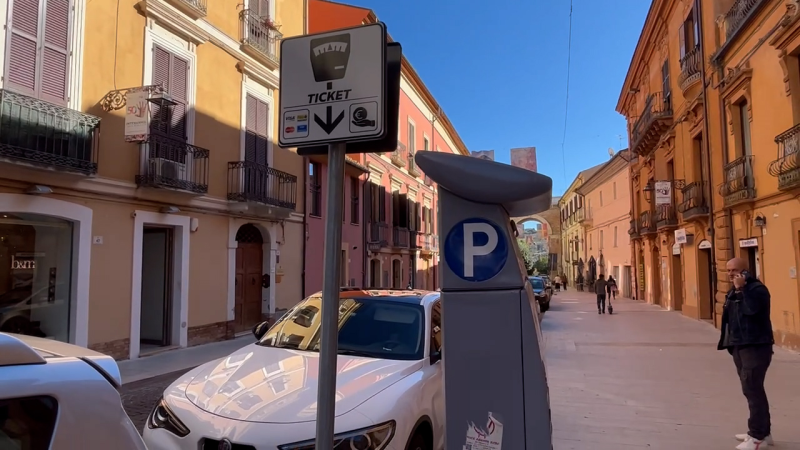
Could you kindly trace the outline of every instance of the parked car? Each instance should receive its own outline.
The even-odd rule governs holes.
[[[306,450],[314,448],[319,361],[319,336],[321,313],[321,294],[317,293],[301,301],[271,326],[265,322],[256,326],[253,331],[257,341],[224,358],[207,363],[185,374],[168,387],[148,419],[143,435],[149,450],[199,449]],[[335,413],[336,449],[395,450],[442,450],[444,446],[444,414],[440,293],[424,291],[370,291],[343,289],[340,297],[339,320],[339,347]]]
[[[91,449],[146,450],[143,440],[123,408],[119,392],[121,378],[117,363],[110,357],[85,348],[52,340],[0,332],[0,449],[45,449],[58,450]]]
[[[542,277],[534,276],[528,276],[529,280],[531,284],[534,295],[540,307],[540,311],[543,313],[549,309],[550,302],[552,295],[552,290],[548,288],[545,281]]]

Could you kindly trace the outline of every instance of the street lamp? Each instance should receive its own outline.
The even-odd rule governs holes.
[[[652,180],[647,183],[643,189],[644,196],[646,201],[651,201],[652,195],[652,193],[655,189],[654,182],[653,184]]]

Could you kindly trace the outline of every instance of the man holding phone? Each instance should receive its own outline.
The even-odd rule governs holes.
[[[748,262],[741,258],[734,258],[727,262],[727,273],[733,288],[726,294],[721,323],[721,334],[718,346],[719,351],[725,349],[732,355],[741,383],[743,393],[747,400],[750,414],[748,421],[748,433],[735,435],[737,439],[743,442],[735,448],[742,450],[759,450],[773,444],[768,400],[764,385],[766,373],[770,365],[773,353],[774,338],[770,317],[770,294],[766,286],[748,272]]]

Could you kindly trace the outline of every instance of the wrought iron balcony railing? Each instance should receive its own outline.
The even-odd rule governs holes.
[[[396,248],[409,248],[409,231],[407,228],[403,227],[394,226],[392,231],[393,237],[393,246]]]
[[[408,155],[408,172],[410,176],[417,177],[421,177],[422,173],[419,168],[416,164],[414,158],[415,152],[409,150]]]
[[[196,19],[207,16],[207,0],[168,0],[171,4],[191,17]]]
[[[650,93],[647,98],[645,104],[642,114],[635,122],[631,132],[634,151],[640,155],[645,155],[649,153],[653,150],[663,134],[672,124],[673,115],[670,97],[664,95],[660,92]]]
[[[775,141],[778,145],[778,152],[779,158],[771,162],[768,168],[769,173],[778,179],[778,188],[781,190],[788,190],[800,187],[800,124],[799,124],[776,136]]]
[[[389,231],[389,224],[382,222],[370,222],[369,225],[368,242],[372,244],[378,244],[382,247],[388,247]]]
[[[296,206],[297,192],[297,176],[264,165],[249,161],[234,161],[228,163],[228,189],[227,200],[235,202],[249,202],[256,203],[294,210]]]
[[[684,92],[693,83],[700,80],[701,66],[703,63],[699,46],[696,46],[689,51],[680,59],[680,67],[681,71],[678,80],[679,85]]]
[[[723,22],[725,39],[726,41],[731,39],[742,27],[749,17],[754,14],[758,7],[768,2],[765,0],[735,0],[730,9],[725,13]]]
[[[423,233],[414,230],[410,230],[409,232],[410,238],[409,236],[410,248],[413,249],[423,249]]]
[[[408,155],[406,145],[398,141],[397,147],[391,154],[390,158],[393,164],[398,167],[405,167],[407,163],[408,159]]]
[[[279,63],[278,48],[283,35],[273,27],[269,18],[260,16],[254,13],[250,9],[246,9],[240,12],[240,28],[241,38],[244,49],[252,56],[273,67],[277,67]]]
[[[752,167],[752,156],[742,156],[725,165],[723,169],[725,181],[719,187],[719,192],[723,199],[724,206],[728,207],[754,200],[756,195],[755,184]]]
[[[658,205],[656,209],[656,221],[657,229],[662,229],[672,227],[676,227],[678,223],[676,212],[675,208],[673,204],[668,204],[664,205]]]
[[[209,177],[208,168],[209,150],[192,145],[182,141],[155,134],[151,134],[141,147],[146,151],[146,160],[140,174],[134,178],[138,186],[172,189],[198,194],[204,194],[208,192],[208,181]]]
[[[678,204],[677,210],[681,213],[684,220],[689,220],[693,218],[707,215],[709,211],[706,196],[707,183],[702,181],[696,181],[686,185],[682,190],[682,202]]]
[[[654,211],[646,211],[640,214],[639,223],[639,232],[641,235],[650,234],[656,233],[657,229],[656,227],[656,223],[654,220]]]
[[[52,104],[7,90],[0,89],[0,159],[5,159],[13,162],[85,175],[96,175],[98,168],[99,131],[101,119],[97,117]]]
[[[639,224],[637,220],[635,219],[631,219],[630,222],[630,226],[628,232],[628,234],[632,237],[638,237],[639,235]]]

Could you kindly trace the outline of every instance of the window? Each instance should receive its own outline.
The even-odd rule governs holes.
[[[671,89],[670,74],[669,61],[668,59],[663,62],[662,68],[662,85],[663,105],[656,105],[656,107],[661,107],[660,111],[668,110],[671,106]]]
[[[153,69],[152,84],[162,86],[176,104],[174,106],[163,109],[156,105],[152,105],[152,110],[151,132],[158,135],[183,142],[187,141],[187,125],[186,121],[188,90],[189,62],[157,45],[153,49]],[[185,152],[181,152],[182,159],[180,163],[185,161]],[[172,159],[170,155],[163,156]]]
[[[423,137],[423,150],[428,151],[429,149],[429,140],[427,137]]]
[[[67,86],[69,67],[70,28],[72,6],[70,0],[17,0],[8,2],[10,23],[8,27],[7,62],[4,75],[7,87],[22,94],[66,107],[68,100]]]
[[[748,104],[747,100],[743,100],[738,104],[739,122],[739,150],[739,157],[751,155],[751,137],[750,122],[748,112]]]
[[[617,186],[616,182],[613,182],[612,187],[612,197],[615,201],[617,198]]]
[[[699,45],[699,22],[696,18],[696,13],[695,9],[692,9],[685,20],[681,25],[679,31],[679,39],[680,43],[679,47],[680,53],[680,59],[682,59],[689,53],[696,49]]]
[[[409,121],[408,124],[407,144],[408,150],[408,169],[411,170],[416,167],[415,166],[414,156],[416,147],[415,146],[415,125]]]
[[[618,230],[617,226],[614,227],[613,246],[616,247],[618,246]]]
[[[312,216],[321,217],[322,201],[322,195],[321,165],[318,163],[309,163],[309,186],[311,201],[310,215]]]
[[[605,231],[601,230],[599,232],[599,250],[602,250],[604,247],[604,232]]]
[[[360,179],[353,177],[349,180],[351,180],[351,209],[350,220],[351,224],[359,224],[359,195],[360,189],[359,190]]]
[[[604,203],[603,202],[603,193],[601,190],[599,193],[599,198],[600,206],[602,207]]]
[[[268,133],[269,115],[269,105],[265,102],[249,94],[246,97],[246,116],[245,149],[245,161],[255,163],[265,167],[268,163],[268,147],[269,137]]]
[[[436,301],[431,308],[431,331],[430,354],[437,354],[441,352],[442,346],[442,326],[441,301]]]
[[[269,1],[267,0],[249,0],[249,8],[251,12],[263,18],[267,18],[271,16],[270,12]]]
[[[0,448],[7,449],[45,449],[50,448],[58,413],[58,405],[56,400],[49,396],[6,399],[0,400],[0,429]]]
[[[386,223],[386,190],[384,186],[380,186],[372,182],[366,184],[368,186],[366,191],[369,195],[368,204],[370,205],[369,218],[370,222],[375,223]]]

